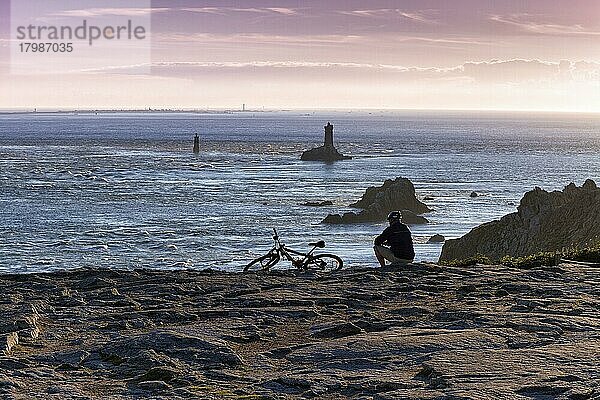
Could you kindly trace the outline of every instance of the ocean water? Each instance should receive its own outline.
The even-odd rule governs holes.
[[[538,186],[548,190],[560,190],[571,181],[581,185],[586,178],[597,179],[600,174],[600,115],[435,112],[283,112],[216,114],[134,114],[130,113],[65,115],[61,114],[0,115],[0,273],[46,271],[95,266],[110,268],[213,268],[237,271],[252,258],[268,250],[272,244],[271,229],[276,227],[286,245],[299,250],[308,249],[307,242],[322,239],[328,243],[324,250],[342,256],[348,266],[377,266],[372,253],[372,239],[386,226],[382,223],[335,226],[319,224],[328,213],[349,211],[347,205],[359,199],[366,188],[400,176],[413,180],[419,197],[431,196],[433,200],[425,201],[434,211],[426,215],[431,224],[412,227],[418,260],[436,261],[442,245],[425,243],[436,232],[450,238],[459,237],[478,225],[515,211],[524,192]],[[299,161],[300,152],[323,142],[323,126],[330,120],[335,126],[335,139],[339,150],[355,159],[331,164]],[[191,152],[194,132],[201,135],[201,154],[196,156]],[[302,207],[303,202],[333,200],[333,207]],[[472,190],[482,194],[476,198],[468,197]]]

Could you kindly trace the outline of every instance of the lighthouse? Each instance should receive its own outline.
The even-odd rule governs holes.
[[[334,127],[329,121],[325,127],[324,126],[325,134],[324,146],[328,148],[333,148],[334,146],[333,135],[333,131]]]
[[[194,154],[199,154],[200,150],[200,139],[198,134],[195,134],[193,150]]]
[[[334,127],[329,121],[326,126],[324,126],[325,135],[323,147],[322,146],[303,152],[301,156],[301,160],[306,161],[318,161],[331,162],[341,160],[347,160],[353,157],[342,155],[334,146],[334,139],[333,135]]]

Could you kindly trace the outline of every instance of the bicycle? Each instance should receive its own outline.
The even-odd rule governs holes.
[[[284,259],[291,262],[293,266],[299,270],[306,271],[310,269],[314,269],[328,272],[342,269],[343,265],[343,260],[337,255],[325,253],[313,254],[316,249],[325,247],[325,242],[322,240],[308,245],[313,247],[308,253],[304,253],[288,248],[285,244],[281,243],[277,230],[273,228],[274,234],[273,239],[275,243],[272,249],[266,254],[255,259],[245,266],[243,272],[256,271],[268,271],[281,260]]]

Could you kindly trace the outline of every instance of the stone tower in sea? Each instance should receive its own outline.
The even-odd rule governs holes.
[[[306,161],[321,161],[330,162],[351,159],[349,156],[345,156],[337,151],[334,145],[334,141],[333,137],[334,127],[329,121],[324,128],[325,132],[324,146],[319,147],[308,150],[302,153],[301,160]]]
[[[199,154],[200,150],[200,141],[199,136],[200,135],[196,134],[194,139],[194,143],[193,150],[194,154]]]
[[[325,127],[324,126],[325,132],[325,137],[324,146],[326,147],[333,148],[334,146],[333,135],[333,131],[334,127],[329,121]]]

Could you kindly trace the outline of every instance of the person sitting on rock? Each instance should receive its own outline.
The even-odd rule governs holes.
[[[386,266],[386,260],[393,264],[404,265],[412,262],[415,256],[411,233],[408,227],[401,222],[401,213],[397,211],[392,211],[387,218],[390,225],[374,240],[374,249],[376,257],[382,267]]]

